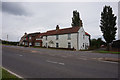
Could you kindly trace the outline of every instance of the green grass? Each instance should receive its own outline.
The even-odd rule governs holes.
[[[116,52],[110,51],[96,51],[94,52],[103,53],[109,53],[116,54],[120,54],[120,52]]]
[[[0,80],[23,80],[10,73],[4,69],[2,69],[2,79]]]

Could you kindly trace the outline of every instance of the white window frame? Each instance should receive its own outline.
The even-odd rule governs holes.
[[[35,42],[35,46],[40,46],[40,43],[39,42]]]
[[[30,39],[32,39],[31,35],[29,38]]]
[[[30,46],[33,44],[30,42],[29,45]]]
[[[68,34],[68,40],[71,40],[71,34]]]

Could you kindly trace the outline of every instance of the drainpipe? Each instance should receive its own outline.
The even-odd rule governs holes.
[[[79,32],[77,32],[77,52],[79,49]]]

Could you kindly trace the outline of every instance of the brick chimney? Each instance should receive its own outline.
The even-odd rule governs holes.
[[[27,34],[25,31],[25,36]]]
[[[56,30],[59,30],[59,25],[57,25],[56,28]]]

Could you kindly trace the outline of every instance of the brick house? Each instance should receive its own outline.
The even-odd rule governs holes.
[[[26,46],[35,46],[36,36],[41,33],[39,32],[35,33],[31,33],[26,35],[28,36],[25,36],[23,42],[25,47]]]

